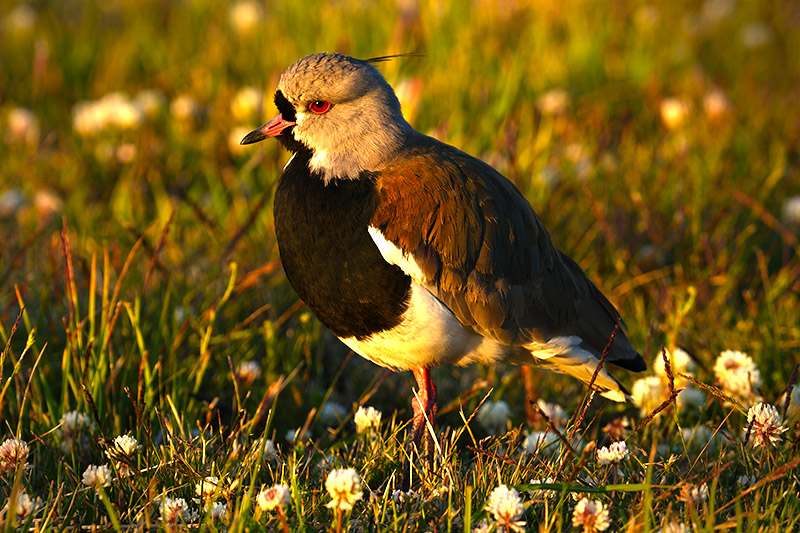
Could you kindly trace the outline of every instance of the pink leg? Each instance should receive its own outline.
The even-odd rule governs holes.
[[[418,386],[416,396],[411,400],[414,413],[411,431],[409,437],[409,456],[413,457],[418,453],[424,460],[428,467],[432,466],[434,454],[434,443],[433,438],[428,428],[428,422],[434,427],[437,407],[437,390],[431,379],[429,367],[412,370]],[[404,469],[404,491],[409,489],[412,464],[408,462]]]

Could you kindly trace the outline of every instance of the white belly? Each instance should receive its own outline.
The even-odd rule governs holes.
[[[474,362],[487,363],[502,360],[505,347],[493,340],[482,337],[472,330],[461,325],[452,312],[426,289],[412,280],[410,302],[400,324],[390,330],[377,333],[363,339],[352,337],[340,339],[351,349],[362,356],[379,365],[396,371],[435,366],[446,363],[464,365]]]

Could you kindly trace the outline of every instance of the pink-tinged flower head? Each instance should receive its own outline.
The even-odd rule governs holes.
[[[326,488],[333,500],[325,506],[329,507],[347,511],[351,510],[356,501],[360,500],[363,494],[361,486],[361,481],[359,476],[353,468],[346,469],[334,469],[328,475],[326,482]]]
[[[525,531],[526,522],[518,518],[525,512],[518,492],[514,488],[509,489],[506,485],[500,485],[491,492],[486,508],[492,515],[497,525],[505,531],[514,531],[521,532]]]
[[[0,446],[0,474],[13,474],[17,468],[25,468],[27,465],[27,460],[29,453],[29,447],[25,441],[13,438],[4,441]]]
[[[598,531],[604,531],[610,527],[610,520],[608,508],[600,501],[590,500],[584,496],[574,508],[572,522],[574,527],[582,527],[585,533],[592,533]]]
[[[750,439],[755,446],[768,446],[778,443],[781,439],[781,434],[787,431],[787,427],[782,425],[782,418],[778,409],[771,405],[763,403],[759,403],[749,409],[747,418],[750,435]]]

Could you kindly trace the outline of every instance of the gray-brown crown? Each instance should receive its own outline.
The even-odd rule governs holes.
[[[397,153],[413,130],[403,118],[398,100],[393,90],[378,70],[366,61],[334,53],[318,53],[300,59],[287,69],[281,77],[278,88],[295,109],[298,121],[292,131],[295,138],[312,150],[311,169],[322,174],[326,181],[333,179],[355,179],[363,171],[376,170]],[[308,110],[309,104],[318,100],[330,101],[332,106],[326,113],[317,115]]]

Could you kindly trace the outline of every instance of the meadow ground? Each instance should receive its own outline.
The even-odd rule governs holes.
[[[4,529],[66,530],[78,525],[112,529],[431,531],[509,530],[556,531],[800,531],[799,389],[795,385],[800,347],[800,8],[796,2],[492,2],[267,2],[119,0],[110,2],[3,2],[0,9],[0,514]],[[435,369],[441,405],[436,469],[421,474],[412,493],[398,490],[413,379],[407,374],[391,375],[349,353],[298,303],[281,270],[273,230],[271,197],[286,156],[275,142],[240,148],[241,136],[276,113],[270,98],[281,71],[304,54],[327,50],[363,57],[418,52],[380,65],[413,126],[488,161],[519,185],[561,249],[571,255],[622,311],[634,343],[651,366],[643,376],[621,376],[635,399],[626,405],[608,404],[568,377],[537,375],[538,405],[526,404],[522,371],[512,366]]]

